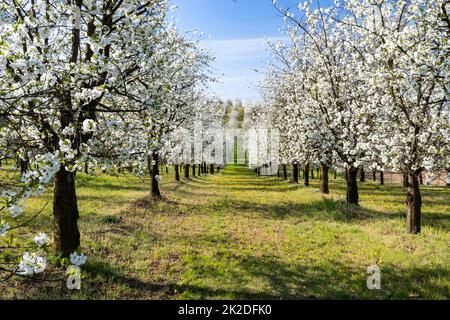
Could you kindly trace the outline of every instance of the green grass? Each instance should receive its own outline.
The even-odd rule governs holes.
[[[423,233],[416,236],[405,234],[404,190],[398,185],[380,186],[371,181],[361,185],[361,208],[348,208],[341,203],[345,193],[343,179],[331,180],[332,195],[324,197],[317,192],[318,180],[312,180],[311,188],[290,184],[274,178],[256,178],[254,172],[244,167],[228,166],[222,174],[175,183],[172,174],[165,176],[162,189],[166,199],[158,204],[148,200],[148,182],[130,176],[112,177],[107,175],[96,178],[80,175],[77,178],[83,251],[89,256],[80,292],[68,292],[64,282],[38,282],[17,278],[7,284],[0,284],[0,298],[103,299],[326,299],[334,298],[353,299],[450,299],[450,294],[450,222],[450,188],[423,187],[424,201]],[[371,291],[366,288],[367,267],[377,262],[382,269],[382,291]],[[51,230],[51,208],[49,205],[38,220],[36,230]],[[31,200],[26,207],[29,213],[37,211],[52,198],[50,192],[43,197]]]

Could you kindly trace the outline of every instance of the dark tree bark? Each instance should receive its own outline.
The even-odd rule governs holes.
[[[180,171],[178,163],[177,165],[176,163],[174,167],[175,171],[175,179],[176,181],[180,181]]]
[[[151,158],[150,168],[151,168],[150,172],[151,184],[151,194],[152,198],[157,200],[161,199],[161,193],[159,187],[159,173],[160,175],[159,166],[159,155],[158,151],[153,151]]]
[[[419,181],[420,185],[423,185],[424,183],[423,179],[423,175],[422,172],[419,176]]]
[[[202,166],[203,168],[202,164],[199,164],[198,167],[198,176],[200,177],[202,174]]]
[[[185,164],[185,177],[186,179],[190,179],[190,164]]]
[[[299,167],[298,163],[294,163],[293,166],[293,180],[295,183],[299,183]]]
[[[365,170],[363,166],[361,166],[360,175],[360,182],[366,182],[366,174]]]
[[[84,169],[84,173],[87,174],[89,173],[89,168],[88,163],[89,162],[85,161]],[[119,167],[119,171],[120,173],[120,169]]]
[[[280,178],[280,169],[278,169],[277,172],[277,178]],[[1,163],[0,161],[0,165],[1,167]]]
[[[320,192],[323,194],[329,194],[329,167],[325,165],[322,165],[321,168],[321,175]]]
[[[215,173],[215,171],[214,164],[210,164],[210,174],[214,175]]]
[[[283,174],[284,180],[288,180],[287,167],[287,165],[285,164],[283,164]]]
[[[192,176],[195,177],[196,177],[196,164],[194,163],[192,167]]]
[[[380,171],[380,184],[383,185],[384,185],[384,171]]]
[[[80,234],[77,223],[79,216],[75,184],[75,174],[66,170],[62,165],[60,171],[55,174],[54,183],[54,190],[53,211],[54,221],[53,225],[54,235],[54,246],[56,254],[67,257],[72,253],[77,250],[80,245]]]
[[[205,174],[209,173],[207,171],[207,166],[206,162],[203,162],[203,173]]]
[[[337,180],[337,170],[334,170],[333,175],[334,173],[334,180]]]
[[[418,177],[414,172],[409,175],[408,189],[407,194],[406,203],[408,207],[407,220],[407,232],[413,234],[417,234],[421,232],[421,214],[422,200],[419,183]]]
[[[347,181],[347,203],[350,204],[359,205],[359,195],[357,181],[358,169],[352,166],[348,168]]]
[[[372,172],[372,176],[374,183],[376,180],[376,176],[377,172],[375,170]]]
[[[26,173],[28,169],[28,161],[21,158],[20,159],[20,163],[21,173],[22,175]]]
[[[305,166],[305,168],[304,173],[305,171],[304,178],[304,185],[308,187],[310,186],[309,176],[310,166],[308,162]]]
[[[409,184],[409,177],[407,173],[403,173],[403,187],[408,188]]]

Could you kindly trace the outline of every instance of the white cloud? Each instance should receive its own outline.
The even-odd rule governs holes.
[[[268,37],[266,38],[262,37],[260,38],[244,39],[214,40],[204,41],[204,45],[216,55],[218,61],[222,62],[227,61],[236,61],[252,59],[263,58],[267,56],[267,42],[284,41],[286,37]]]
[[[219,79],[219,83],[214,84],[211,89],[216,94],[223,98],[237,98],[257,100],[261,97],[254,86],[262,79],[262,74],[255,72],[255,69],[263,71],[267,60],[271,58],[267,50],[268,47],[267,42],[286,41],[287,37],[260,37],[262,38],[219,40],[212,40],[204,41],[204,45],[216,58],[214,67],[219,74],[225,75]]]

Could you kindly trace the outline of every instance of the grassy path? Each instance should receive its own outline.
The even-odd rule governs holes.
[[[107,176],[93,179],[82,175],[77,178],[83,248],[90,258],[81,292],[68,292],[62,284],[31,285],[25,280],[16,280],[14,288],[4,292],[6,297],[50,298],[187,299],[269,298],[274,299],[345,298],[450,298],[449,233],[450,192],[448,188],[433,188],[424,190],[425,207],[424,232],[417,237],[404,234],[403,191],[400,186],[388,186],[381,188],[371,181],[362,186],[362,208],[358,210],[343,208],[340,201],[344,193],[342,180],[332,181],[331,186],[334,193],[325,199],[317,191],[316,180],[310,188],[289,184],[273,178],[256,178],[248,168],[229,166],[219,175],[197,178],[176,185],[171,175],[164,178],[163,189],[166,199],[159,204],[148,201],[147,182],[129,177],[118,178]],[[377,262],[382,270],[382,290],[376,292],[366,289],[366,268]],[[51,197],[34,199],[27,208],[32,212]],[[46,228],[50,227],[50,207],[38,223]]]

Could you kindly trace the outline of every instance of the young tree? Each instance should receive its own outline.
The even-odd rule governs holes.
[[[165,15],[168,4],[163,0],[154,0],[143,3],[133,0],[122,1],[76,0],[65,3],[58,1],[7,1],[0,4],[0,17],[2,24],[0,31],[0,73],[1,111],[7,127],[6,133],[11,141],[12,135],[20,135],[23,147],[34,155],[33,163],[39,163],[42,156],[57,162],[50,166],[58,171],[44,170],[50,180],[54,175],[54,197],[53,204],[54,226],[54,245],[57,253],[66,257],[80,246],[80,235],[77,223],[79,217],[74,176],[88,157],[101,155],[95,148],[97,139],[101,139],[106,149],[114,150],[113,143],[102,132],[110,119],[122,118],[126,124],[128,113],[139,113],[153,105],[149,101],[149,80],[157,78],[159,67],[168,63],[164,58],[155,54],[157,44],[170,37],[165,31]],[[30,173],[30,181],[34,181],[35,173]],[[11,201],[6,201],[6,207],[11,208]]]

